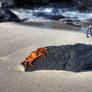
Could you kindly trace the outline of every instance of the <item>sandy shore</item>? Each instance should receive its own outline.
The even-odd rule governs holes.
[[[83,33],[76,32],[65,30],[67,31],[61,30],[56,30],[41,28],[26,26],[16,24],[12,23],[1,23],[0,26],[0,92],[92,92],[92,71],[77,73],[70,72],[64,71],[50,71],[42,70],[44,71],[26,72],[26,73],[21,71],[19,66],[22,61],[24,61],[25,57],[29,55],[30,52],[40,47],[48,46],[52,45],[54,46],[59,45],[70,44],[81,43],[92,44],[92,38],[86,38],[86,35]]]

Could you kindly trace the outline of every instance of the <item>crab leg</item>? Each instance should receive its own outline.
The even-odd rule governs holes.
[[[25,60],[25,69],[27,67],[27,63],[29,59],[28,60],[28,56]]]
[[[27,57],[25,61],[25,69],[27,66],[27,62],[29,62],[29,65],[33,67],[33,65],[31,64],[33,61],[34,60],[29,57]]]
[[[46,47],[44,50],[47,54],[49,52]]]
[[[32,63],[33,62],[29,62],[29,65],[33,67],[34,67],[34,65],[30,63]]]
[[[46,58],[46,57],[44,53],[41,54],[44,56],[45,60]]]

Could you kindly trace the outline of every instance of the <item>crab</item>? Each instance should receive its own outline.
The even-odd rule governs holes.
[[[38,48],[37,50],[30,53],[30,55],[25,59],[25,68],[27,68],[27,63],[29,63],[30,66],[33,67],[35,66],[32,64],[32,62],[41,56],[43,56],[46,59],[46,56],[45,53],[49,53],[49,51],[47,50],[47,48]],[[44,53],[44,52],[46,52]]]

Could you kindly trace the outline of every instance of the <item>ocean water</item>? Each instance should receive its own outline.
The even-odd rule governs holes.
[[[91,19],[92,17],[92,11],[91,10],[89,11],[81,11],[83,12],[78,11],[75,7],[69,8],[60,8],[46,7],[39,7],[41,8],[31,9],[12,9],[12,11],[22,19],[30,19],[28,20],[33,19],[39,19],[37,20],[41,19],[40,20],[44,19],[51,20],[41,16],[36,16],[33,14],[37,13],[35,14],[39,13],[42,13],[48,15],[53,15],[51,16],[55,15],[59,16],[60,15],[71,18],[72,19],[76,19],[80,20]]]
[[[20,9],[12,9],[12,11],[21,19],[25,21],[23,22],[32,22],[41,23],[39,22],[44,23],[40,25],[40,27],[53,28],[55,28],[51,25],[53,24],[49,24],[48,26],[48,22],[52,23],[53,21],[56,22],[60,22],[65,23],[63,22],[61,21],[63,20],[67,20],[67,18],[67,16],[69,20],[73,20],[73,24],[76,25],[76,24],[78,25],[82,25],[80,28],[81,29],[78,29],[80,32],[87,33],[87,31],[88,27],[84,26],[83,26],[84,24],[88,26],[92,25],[92,21],[91,23],[92,17],[92,10],[80,11],[78,11],[75,7],[67,8],[60,8],[46,7],[39,7],[41,8],[29,9],[22,9],[24,8]],[[66,17],[66,18],[62,18],[58,20],[53,20],[49,18],[47,18],[43,16],[41,16],[39,14],[44,14],[42,15],[49,16],[47,15],[51,16],[55,16],[53,15],[58,16],[62,16]],[[38,14],[39,16],[34,15],[37,14]],[[35,26],[38,26],[36,23]],[[79,20],[79,22],[76,21]],[[60,29],[62,28],[60,27],[59,27]],[[89,21],[90,19],[90,23]],[[47,21],[47,25],[46,23]],[[92,26],[91,27],[92,29]]]

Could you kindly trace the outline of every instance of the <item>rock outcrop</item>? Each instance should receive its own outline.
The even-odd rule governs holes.
[[[79,10],[92,9],[92,0],[74,0],[75,4],[76,2],[76,6]]]
[[[69,45],[55,46],[51,46],[47,47],[49,51],[49,54],[46,55],[47,57],[45,60],[43,56],[42,56],[37,59],[33,62],[34,68],[30,67],[29,64],[28,64],[26,69],[24,70],[28,71],[43,70],[64,70],[76,72],[80,72],[82,70],[88,69],[92,69],[92,45],[80,44],[77,44],[73,45]],[[24,65],[24,62],[21,64]]]
[[[14,0],[0,0],[1,5],[4,7],[14,6]]]
[[[14,7],[18,7],[22,6],[20,7],[28,6],[32,7],[37,6],[49,4],[57,3],[61,4],[60,3],[64,5],[65,7],[66,5],[66,4],[70,6],[74,5],[80,10],[88,9],[92,9],[92,0],[19,0],[21,1],[17,0],[0,0],[0,2],[2,2],[5,7],[13,6]]]
[[[26,4],[30,4],[34,6],[36,4],[40,5],[45,4],[49,4],[58,3],[62,3],[60,4],[64,3],[63,4],[67,3],[69,6],[74,5],[80,10],[88,9],[92,9],[92,0],[31,0],[31,3],[30,0],[24,0],[22,1]]]
[[[0,8],[0,22],[20,22],[20,19],[13,13],[8,9],[6,8]]]

